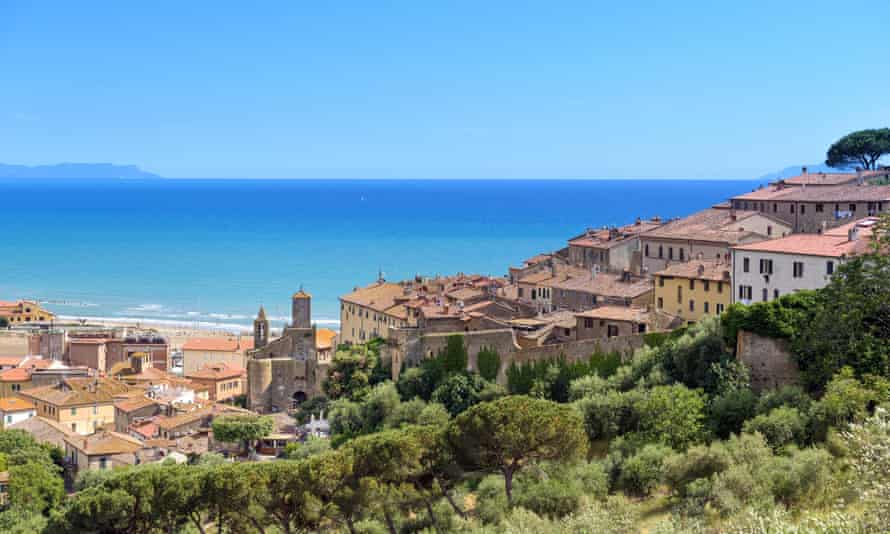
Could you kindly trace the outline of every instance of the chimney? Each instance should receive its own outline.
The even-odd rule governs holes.
[[[857,226],[855,225],[849,230],[848,231],[848,241],[854,241],[858,240],[859,235],[859,231]]]
[[[808,170],[807,166],[802,166],[801,170],[801,174],[803,175],[807,175],[808,174]]]

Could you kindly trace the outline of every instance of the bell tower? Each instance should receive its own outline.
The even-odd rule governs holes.
[[[302,287],[292,297],[292,328],[311,328],[311,295],[305,292]]]
[[[268,342],[269,328],[269,323],[266,317],[264,308],[261,305],[257,317],[254,321],[254,348],[259,349],[266,346]]]

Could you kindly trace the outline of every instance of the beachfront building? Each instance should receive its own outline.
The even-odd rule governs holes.
[[[217,337],[190,338],[182,345],[183,363],[183,374],[188,375],[196,372],[208,365],[222,364],[239,368],[245,369],[247,364],[247,353],[255,348],[254,339],[250,337]]]
[[[75,378],[63,380],[60,384],[33,388],[19,392],[18,397],[35,404],[37,415],[57,422],[71,429],[72,432],[83,435],[91,434],[106,425],[113,425],[115,418],[115,401],[119,398],[128,396],[131,392],[131,387],[117,380],[105,378]]]
[[[582,234],[570,239],[568,243],[568,261],[573,265],[598,272],[613,272],[620,273],[624,271],[640,273],[640,235],[650,230],[657,228],[663,224],[660,218],[656,217],[649,221],[644,221],[639,218],[632,224],[619,227],[604,227],[600,229],[588,229]]]
[[[154,367],[160,369],[166,369],[168,356],[168,345],[165,338],[151,333],[129,335],[124,337],[110,337],[80,336],[70,338],[68,346],[68,360],[71,366],[82,366],[101,371],[111,373],[124,367],[131,367],[138,372],[147,367]]]
[[[679,318],[686,324],[691,324],[708,315],[720,315],[731,303],[733,290],[731,280],[732,263],[722,259],[718,260],[694,260],[684,263],[674,263],[655,274],[655,302],[656,310]]]
[[[748,304],[759,301],[768,302],[793,291],[818,289],[827,285],[837,268],[850,257],[867,252],[869,248],[872,229],[878,221],[877,217],[869,217],[817,234],[795,234],[779,239],[732,247],[732,261],[733,301]]]
[[[12,326],[37,322],[47,322],[54,319],[55,315],[51,312],[42,308],[38,302],[30,300],[19,300],[14,302],[6,301],[0,301],[0,319],[4,319]]]
[[[780,237],[791,233],[792,228],[789,223],[766,214],[729,208],[728,206],[719,206],[703,210],[686,217],[673,220],[640,236],[643,259],[643,271],[650,274],[663,270],[671,263],[688,261],[697,258],[730,261],[730,247]]]
[[[404,304],[409,298],[410,291],[400,284],[387,282],[381,278],[377,282],[363,288],[355,288],[353,292],[340,297],[340,342],[347,344],[361,344],[376,338],[387,339],[389,326],[408,327],[407,311]]]
[[[21,398],[5,398],[0,400],[0,429],[8,428],[11,425],[28,419],[36,415],[36,410],[34,404]]]
[[[232,399],[245,393],[246,372],[244,368],[223,363],[208,364],[195,372],[185,375],[189,380],[207,387],[209,392],[209,400],[216,402]]]
[[[744,194],[731,198],[732,205],[737,209],[753,210],[784,221],[797,233],[820,233],[828,229],[845,224],[862,217],[873,216],[890,211],[890,185],[870,185],[860,180],[859,182],[817,186],[810,185],[788,186],[786,182],[781,182]]]

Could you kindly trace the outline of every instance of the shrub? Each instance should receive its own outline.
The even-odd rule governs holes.
[[[668,386],[657,386],[646,392],[641,399],[634,403],[634,409],[640,416],[639,431],[650,441],[663,443],[680,450],[702,438],[703,433],[704,407],[705,403],[703,394],[697,390],[691,390],[681,384]]]
[[[723,394],[713,399],[709,408],[709,423],[712,430],[717,437],[724,439],[728,438],[731,434],[740,432],[745,421],[754,416],[757,399],[755,394],[749,389],[736,389]]]
[[[796,408],[781,407],[774,409],[767,414],[761,414],[746,422],[743,427],[745,432],[750,433],[759,432],[774,450],[793,443],[803,444],[806,438],[807,421]]]
[[[776,408],[784,406],[796,408],[802,413],[808,413],[812,400],[810,396],[799,385],[787,385],[778,389],[763,393],[757,404],[757,414],[765,414]]]
[[[576,484],[553,478],[530,480],[526,478],[517,487],[515,505],[528,509],[541,516],[552,518],[560,518],[574,512],[578,509],[583,494],[580,487]]]
[[[675,493],[685,497],[690,489],[690,484],[696,480],[708,478],[727,469],[732,461],[730,456],[724,445],[720,443],[713,443],[708,446],[700,445],[692,447],[684,453],[678,453],[666,459],[664,466],[664,474],[665,480],[671,487]]]
[[[476,503],[475,512],[482,521],[486,523],[498,523],[505,517],[508,505],[502,477],[495,475],[487,475],[479,484],[475,492],[476,496]]]
[[[668,446],[654,444],[648,444],[635,454],[624,461],[617,484],[627,492],[633,495],[642,496],[650,495],[660,484],[664,475],[664,460],[674,452]]]
[[[826,450],[812,448],[801,450],[795,450],[790,457],[780,456],[774,458],[769,470],[773,477],[772,487],[775,498],[787,506],[799,503],[803,501],[809,501],[815,504],[824,504],[827,499],[830,477],[830,466],[831,456]]]
[[[450,419],[450,415],[443,405],[433,402],[426,405],[419,415],[416,424],[433,426],[443,428],[447,425]]]
[[[487,347],[483,347],[477,355],[477,367],[480,375],[486,380],[492,382],[496,381],[501,362],[499,355],[494,348]]]
[[[575,379],[571,382],[569,388],[569,400],[576,401],[585,397],[596,394],[601,394],[605,393],[611,389],[610,383],[598,375],[594,374]]]
[[[480,395],[487,383],[478,374],[465,372],[449,376],[433,393],[431,400],[444,406],[452,416],[456,416],[476,404],[480,402]]]

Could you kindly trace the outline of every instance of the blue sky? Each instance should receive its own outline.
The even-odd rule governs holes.
[[[566,1],[244,2],[41,2],[0,0],[0,163],[39,164],[72,161],[131,163],[173,177],[418,178],[749,178],[792,164],[820,162],[829,143],[852,129],[890,126],[890,29],[890,2],[570,2]]]

